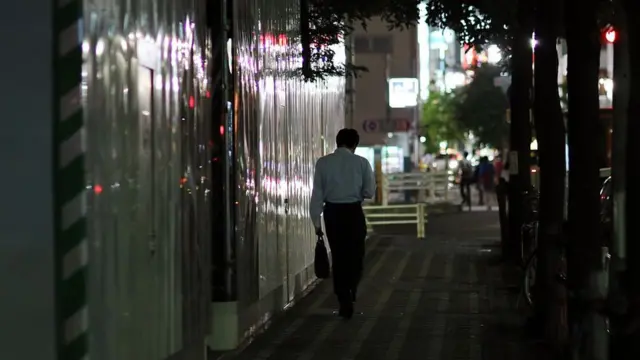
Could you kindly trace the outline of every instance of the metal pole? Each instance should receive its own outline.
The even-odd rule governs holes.
[[[376,146],[374,149],[374,170],[377,181],[376,203],[381,204],[383,199],[382,190],[382,181],[383,177],[382,170],[382,146]],[[385,74],[384,75],[385,99],[386,107],[385,126],[381,126],[382,129],[387,129],[391,120],[391,109],[389,101],[390,94],[389,90],[390,58],[390,54],[385,54],[384,61]]]
[[[376,204],[378,205],[383,204],[384,206],[386,201],[384,197],[386,189],[382,189],[385,185],[383,181],[382,168],[382,146],[374,146],[374,171],[376,178],[377,187],[376,188]]]
[[[386,53],[384,57],[385,79],[386,104],[386,111],[385,118],[386,126],[382,128],[388,129],[390,125],[391,121],[391,117],[390,94],[389,84],[390,74],[390,64],[391,60],[390,58],[391,54]]]
[[[222,73],[223,97],[223,123],[225,127],[224,138],[225,150],[225,156],[223,156],[224,168],[224,178],[223,182],[224,196],[224,221],[225,281],[225,292],[229,299],[235,299],[236,293],[235,275],[236,271],[234,262],[235,256],[235,209],[234,205],[235,199],[235,159],[236,153],[235,148],[234,133],[235,127],[231,115],[231,107],[228,101],[228,69],[233,64],[229,64],[226,56],[222,56],[221,62],[223,65]],[[223,34],[220,35],[222,44],[226,43],[226,37],[229,30],[225,15],[223,17]],[[227,14],[227,1],[221,1],[221,14]],[[232,6],[237,6],[235,1]],[[235,71],[233,77],[237,76]],[[234,9],[234,14],[238,13]]]
[[[445,49],[441,49],[440,55],[442,64],[441,63],[442,71],[443,92],[447,92],[448,90],[447,86],[446,75],[448,67],[447,60],[446,62],[447,50]]]
[[[422,96],[420,78],[420,66],[419,57],[414,60],[414,67],[416,76],[418,79],[418,86],[416,106],[413,110],[412,129],[407,129],[408,136],[413,133],[413,136],[408,138],[407,141],[411,141],[411,138],[413,143],[409,145],[413,152],[413,155],[412,159],[414,167],[419,169],[420,161],[419,138],[420,135],[418,130],[420,122],[420,110],[422,102]],[[418,49],[414,52],[419,55]],[[417,39],[415,43],[419,46]]]
[[[355,122],[354,115],[355,117],[355,77],[351,72],[347,72],[345,84],[345,98],[346,102],[345,107],[345,127],[354,128]],[[355,52],[353,48],[354,44],[354,39],[352,34],[346,34],[345,40],[346,64],[348,68],[354,64],[355,56]]]

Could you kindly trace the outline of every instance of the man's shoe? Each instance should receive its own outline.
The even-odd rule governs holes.
[[[347,320],[351,319],[353,315],[354,311],[353,304],[351,303],[344,303],[346,304],[341,304],[339,312],[339,316]]]

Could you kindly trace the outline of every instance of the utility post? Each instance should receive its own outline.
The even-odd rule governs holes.
[[[355,76],[350,70],[355,63],[354,38],[352,34],[347,34],[345,37],[345,48],[347,72],[345,82],[345,127],[354,128],[355,123],[354,119],[355,115]]]
[[[391,122],[390,92],[389,88],[391,53],[384,53],[384,77],[385,99],[385,126],[381,127],[386,129]],[[381,204],[382,202],[383,181],[382,164],[382,147],[377,145],[374,149],[374,170],[377,183],[376,200],[376,204]]]
[[[390,94],[389,83],[391,72],[390,68],[391,64],[391,54],[388,53],[384,55],[385,87],[386,98],[385,117],[386,126],[382,128],[387,128],[391,122],[392,116],[390,100]]]

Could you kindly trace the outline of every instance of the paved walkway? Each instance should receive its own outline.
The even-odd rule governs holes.
[[[349,321],[342,321],[333,314],[336,304],[329,281],[324,281],[307,297],[296,304],[234,359],[313,360],[353,359],[360,360],[445,360],[528,360],[537,358],[529,345],[523,341],[523,315],[515,308],[516,296],[505,283],[501,266],[496,264],[499,248],[497,212],[474,212],[434,216],[427,227],[427,239],[422,241],[408,235],[382,235],[372,238],[368,244],[366,270],[356,307],[357,314]]]

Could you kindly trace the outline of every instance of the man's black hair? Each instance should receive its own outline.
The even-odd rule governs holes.
[[[350,128],[342,128],[338,133],[336,137],[336,143],[337,147],[356,148],[359,143],[359,136],[358,132],[354,129]]]

